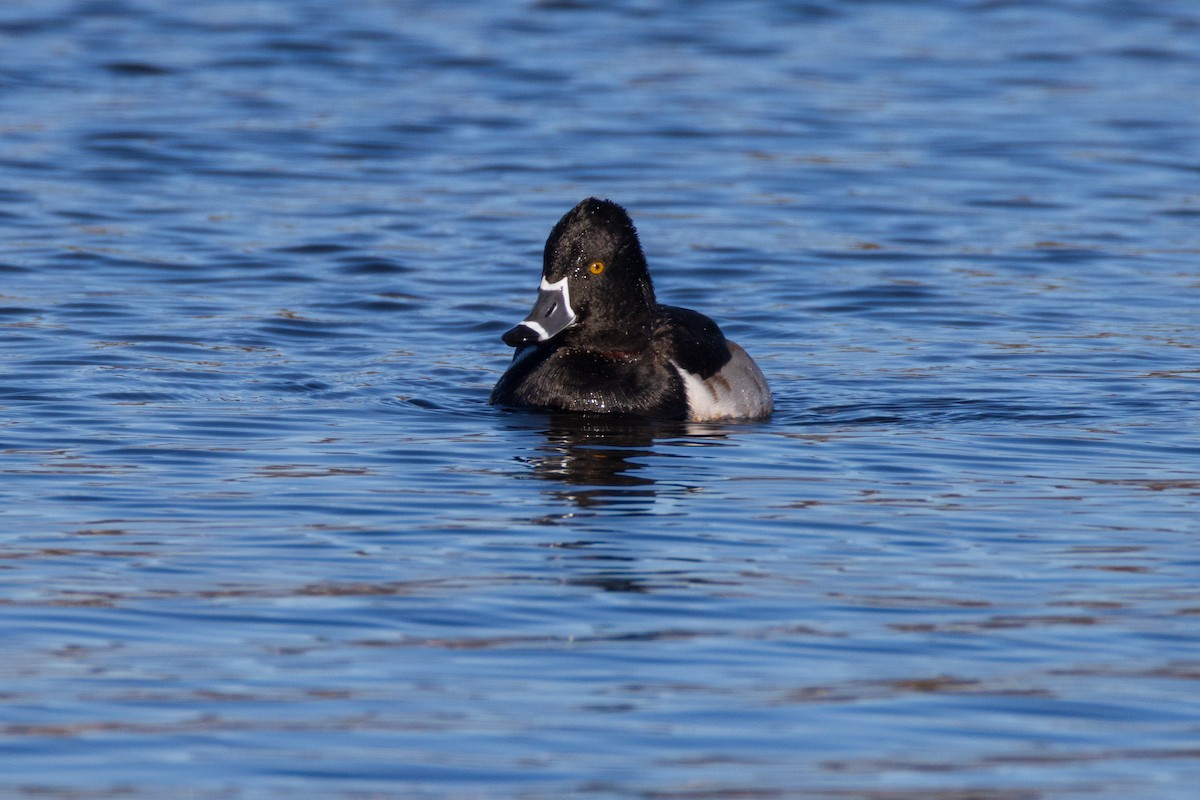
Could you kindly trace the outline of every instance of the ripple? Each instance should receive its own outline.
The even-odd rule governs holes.
[[[1186,3],[832,3],[659,5],[629,2],[422,4],[198,1],[186,4],[52,0],[0,5],[0,27],[22,56],[4,67],[0,319],[0,573],[4,739],[23,755],[6,763],[0,793],[65,797],[282,796],[465,795],[652,797],[1191,797],[1196,780],[1194,689],[1200,646],[1195,630],[1196,408],[1195,122],[1197,19]],[[661,299],[707,312],[759,360],[778,399],[773,418],[749,424],[700,425],[517,412],[485,402],[511,354],[495,337],[528,307],[547,231],[567,208],[593,193],[627,204],[639,226]]]

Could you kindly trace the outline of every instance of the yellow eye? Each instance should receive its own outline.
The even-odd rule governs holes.
[[[588,269],[591,274],[598,275],[602,273],[605,268],[604,262],[599,260],[589,263]]]

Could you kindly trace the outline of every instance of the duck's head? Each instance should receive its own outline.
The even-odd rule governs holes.
[[[507,345],[518,347],[561,337],[561,341],[581,348],[602,351],[632,351],[649,340],[655,307],[654,291],[636,229],[625,209],[612,201],[587,198],[562,217],[552,230],[544,248],[542,277],[537,300],[529,316],[502,336]]]

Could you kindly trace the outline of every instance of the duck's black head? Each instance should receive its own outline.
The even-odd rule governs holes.
[[[624,209],[611,201],[588,198],[564,215],[552,230],[544,248],[542,280],[537,303],[526,319],[504,335],[504,341],[514,347],[560,337],[562,343],[588,350],[620,352],[635,351],[648,344],[654,319],[655,297],[646,262],[634,225]]]

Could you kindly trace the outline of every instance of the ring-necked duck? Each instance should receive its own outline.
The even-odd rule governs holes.
[[[512,362],[491,393],[490,403],[553,410],[600,412],[697,421],[760,418],[770,414],[774,404],[764,376],[749,355],[735,343],[726,339],[715,322],[695,310],[657,304],[646,261],[631,219],[621,205],[591,197],[578,204],[554,226],[545,246],[539,295],[530,315],[502,336],[505,343],[516,348]]]

